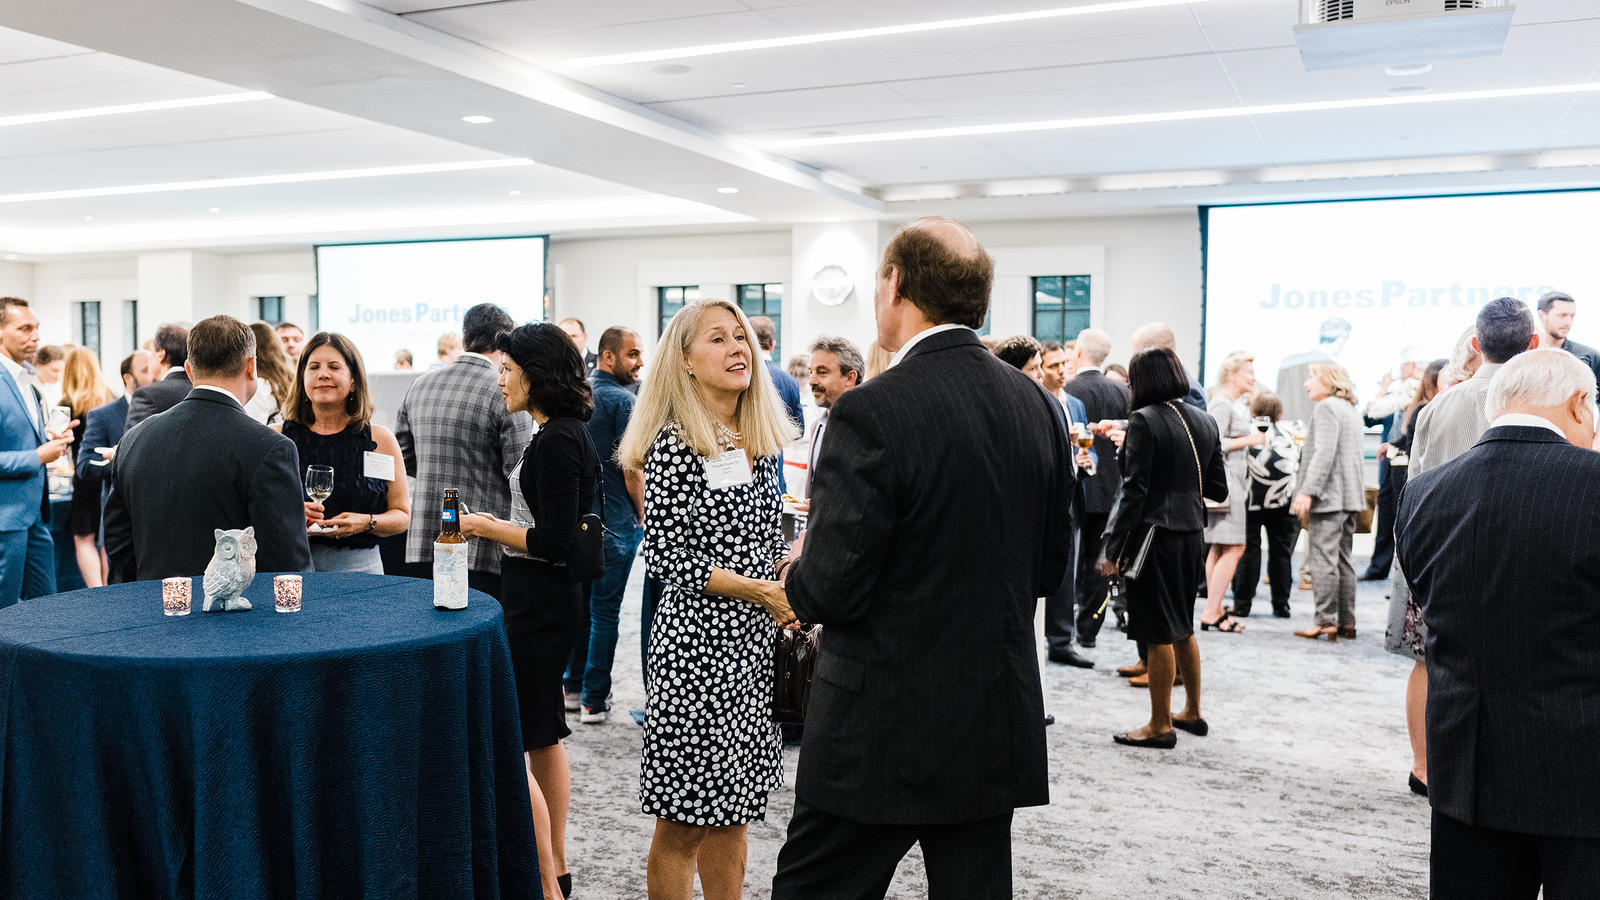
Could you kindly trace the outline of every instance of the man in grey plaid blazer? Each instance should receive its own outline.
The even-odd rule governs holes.
[[[498,335],[516,327],[508,313],[487,302],[470,308],[463,318],[463,353],[453,364],[419,377],[412,385],[397,415],[395,432],[408,474],[417,478],[406,546],[406,562],[416,565],[413,575],[431,578],[432,542],[440,530],[440,514],[444,489],[457,489],[464,506],[506,519],[510,512],[510,476],[532,436],[533,424],[528,412],[508,413],[497,381],[501,354],[493,349]],[[500,547],[491,541],[473,541],[468,582],[475,589],[500,597]]]

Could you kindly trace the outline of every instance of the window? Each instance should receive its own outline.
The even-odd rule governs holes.
[[[783,283],[766,283],[738,285],[737,293],[739,305],[748,317],[767,316],[774,323],[776,359],[781,363],[783,359],[782,350],[782,315]]]
[[[256,306],[256,318],[275,325],[284,320],[284,298],[280,296],[260,296],[254,298]]]
[[[671,320],[686,302],[699,299],[699,285],[686,285],[684,286],[663,286],[658,288],[658,337],[663,334]]]
[[[98,357],[101,351],[101,302],[97,300],[91,301],[78,301],[74,303],[74,335],[76,343],[89,349]]]
[[[125,348],[128,354],[140,348],[138,326],[138,302],[135,298],[122,301],[122,310],[123,332],[126,340]]]
[[[1062,276],[1037,276],[1032,278],[1033,292],[1033,336],[1041,342],[1051,341],[1062,342],[1075,339],[1078,333],[1090,325],[1090,275],[1066,275]]]
[[[310,332],[314,333],[321,330],[320,325],[320,303],[318,294],[312,294],[308,296],[308,325]]]

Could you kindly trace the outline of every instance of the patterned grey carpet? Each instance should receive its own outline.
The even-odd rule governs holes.
[[[1405,787],[1410,758],[1403,715],[1403,691],[1410,663],[1381,649],[1387,583],[1360,586],[1357,641],[1332,644],[1297,639],[1290,632],[1310,625],[1311,595],[1295,593],[1291,620],[1252,617],[1244,635],[1202,633],[1203,711],[1213,730],[1204,739],[1183,734],[1175,751],[1140,750],[1113,745],[1109,735],[1143,724],[1148,715],[1147,692],[1130,687],[1112,670],[1135,659],[1133,645],[1116,632],[1101,635],[1093,671],[1050,665],[1045,670],[1046,706],[1058,723],[1047,730],[1051,769],[1051,804],[1018,812],[1013,826],[1015,896],[1021,898],[1425,898],[1429,807]],[[639,812],[636,797],[641,733],[625,710],[642,708],[638,632],[640,565],[624,606],[616,668],[615,711],[605,725],[578,725],[569,741],[574,787],[567,848],[577,896],[586,900],[645,897],[645,863],[654,821]],[[786,750],[787,786],[772,796],[766,822],[751,826],[746,898],[766,898],[793,801],[792,784],[797,750]],[[889,897],[926,897],[922,865],[915,851],[901,864]]]

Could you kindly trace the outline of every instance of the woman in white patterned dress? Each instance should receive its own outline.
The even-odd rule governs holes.
[[[750,323],[738,307],[725,301],[700,300],[680,310],[665,331],[619,449],[620,463],[645,474],[644,558],[648,573],[666,585],[653,619],[648,653],[646,714],[640,788],[642,810],[658,817],[648,865],[648,892],[652,898],[690,898],[697,870],[706,900],[740,897],[744,878],[747,822],[764,820],[767,793],[782,784],[781,737],[770,716],[775,630],[794,621],[775,568],[789,553],[780,530],[781,448],[795,436],[755,347]]]

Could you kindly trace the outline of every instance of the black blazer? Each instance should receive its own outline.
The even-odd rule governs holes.
[[[1210,415],[1186,402],[1180,402],[1154,404],[1132,411],[1121,455],[1122,491],[1105,531],[1105,557],[1114,560],[1120,558],[1125,543],[1136,534],[1142,541],[1144,524],[1180,532],[1202,531],[1207,521],[1202,498],[1202,482],[1205,498],[1220,501],[1228,499],[1228,485],[1216,424]],[[1192,433],[1194,446],[1178,418],[1180,414]]]
[[[862,823],[952,823],[982,819],[1049,801],[1042,698],[1033,627],[1037,598],[1054,593],[1066,574],[1074,540],[1065,510],[1075,489],[1062,405],[1019,371],[989,354],[971,330],[933,334],[915,345],[900,363],[842,396],[832,411],[813,482],[813,511],[802,556],[787,573],[788,599],[800,620],[825,625],[799,763],[796,795],[816,808]]]
[[[174,407],[188,396],[192,385],[184,369],[180,367],[171,370],[162,378],[136,390],[129,401],[127,418],[125,427],[129,429],[148,418]]]
[[[255,528],[257,572],[302,571],[310,566],[298,456],[293,442],[252,419],[234,400],[214,392],[198,389],[166,413],[128,430],[119,446],[104,518],[107,551],[114,580],[126,581],[202,575],[215,550],[214,529]]]
[[[1427,626],[1426,654],[1429,682],[1426,717],[1430,804],[1446,816],[1480,827],[1559,837],[1600,839],[1600,546],[1592,537],[1600,531],[1600,456],[1540,427],[1504,426],[1488,430],[1476,445],[1452,461],[1411,478],[1404,489],[1397,521],[1397,553]]]
[[[1126,419],[1130,414],[1131,392],[1127,386],[1107,377],[1100,371],[1082,372],[1066,383],[1064,390],[1084,403],[1090,422],[1111,419]],[[1098,435],[1093,443],[1098,459],[1096,476],[1084,478],[1086,494],[1085,509],[1092,514],[1107,514],[1113,509],[1121,482],[1121,472],[1116,445],[1108,438]]]

